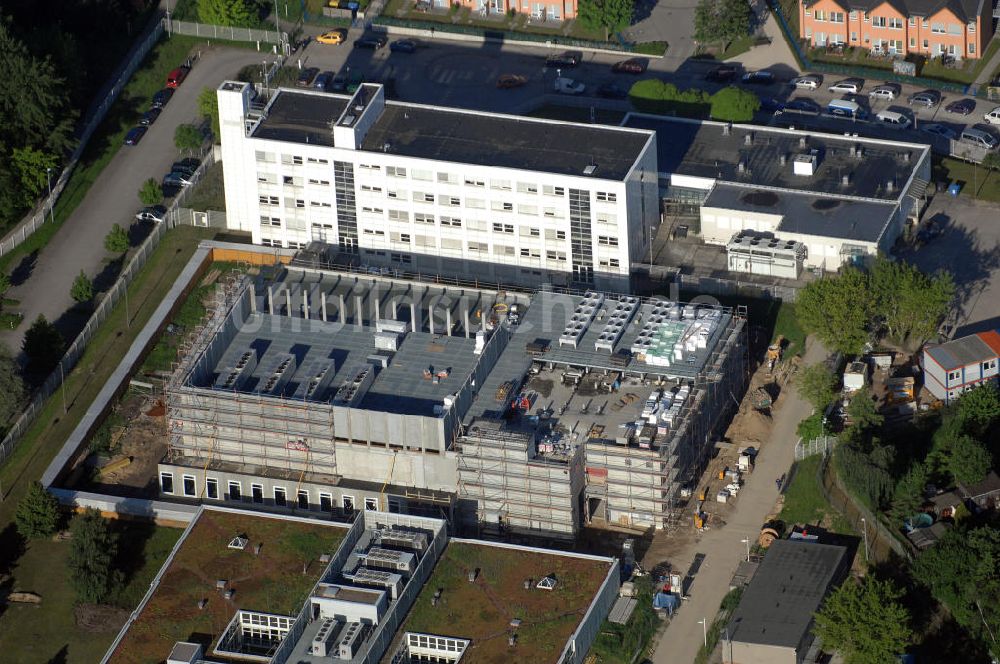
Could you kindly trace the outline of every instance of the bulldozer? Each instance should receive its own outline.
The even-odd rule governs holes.
[[[766,354],[766,360],[768,371],[768,373],[772,373],[776,364],[781,360],[782,350],[784,339],[783,335],[779,335],[775,341],[775,342],[768,346]]]

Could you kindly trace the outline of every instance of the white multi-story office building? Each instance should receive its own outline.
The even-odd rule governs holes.
[[[351,96],[281,88],[261,106],[248,83],[224,82],[218,90],[228,227],[251,232],[255,243],[298,249],[316,240],[338,247],[337,262],[388,266],[414,271],[465,275],[509,283],[550,281],[625,287],[632,264],[646,256],[659,219],[655,133],[649,130],[580,124],[387,101],[380,85],[364,84]]]

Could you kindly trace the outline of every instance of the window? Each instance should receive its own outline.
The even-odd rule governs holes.
[[[170,494],[174,494],[173,481],[173,473],[163,472],[160,475],[160,484],[162,493]]]
[[[414,213],[414,222],[420,224],[429,224],[433,225],[435,223],[435,219],[434,215],[430,214],[422,213]]]
[[[565,189],[562,187],[557,187],[550,185],[543,185],[543,195],[560,196],[565,196]]]
[[[264,225],[277,226],[281,226],[281,220],[277,217],[273,217],[262,215],[260,218],[260,223]]]
[[[525,226],[521,226],[519,230],[520,230],[520,236],[525,237],[541,237],[540,229]]]
[[[382,170],[380,165],[376,165],[364,164],[362,163],[358,165],[360,169],[365,169],[378,171]],[[401,176],[405,177],[405,170]],[[387,173],[390,168],[394,167],[387,167]]]
[[[254,483],[251,487],[251,498],[253,503],[263,503],[263,485]]]
[[[228,481],[228,491],[229,499],[235,501],[240,501],[242,498],[241,487],[241,483],[238,481]]]
[[[273,489],[274,503],[276,506],[283,507],[287,505],[286,489],[282,487],[274,487]]]
[[[331,183],[327,180],[320,179],[310,178],[307,182],[311,185],[328,185]],[[381,188],[370,188],[374,190],[381,191]],[[361,189],[365,189],[364,185]]]
[[[616,259],[612,258],[614,259],[609,259],[609,266],[614,268],[618,268],[619,266],[619,259]]]
[[[212,499],[219,499],[219,493],[218,480],[215,478],[206,478],[206,494],[207,498]]]
[[[926,50],[927,49],[929,48],[929,41],[926,39],[924,39],[922,44],[922,48]]]
[[[197,495],[196,488],[195,477],[191,475],[183,475],[182,480],[183,496],[193,497]]]
[[[825,15],[824,11],[820,10],[815,10],[814,13],[814,17],[816,21],[825,21]]]
[[[403,210],[399,210],[389,209],[387,214],[389,221],[409,222],[409,213]]]
[[[441,226],[457,227],[461,227],[462,223],[461,219],[453,217],[443,216],[440,219]]]
[[[386,166],[386,175],[392,177],[398,177],[405,178],[407,175],[406,169],[402,167],[390,166]]]
[[[903,19],[896,17],[888,19],[888,27],[891,29],[903,29]]]
[[[982,370],[985,371],[996,367],[997,361],[995,360],[991,360],[982,363]]]
[[[294,204],[295,207],[301,209],[305,208],[305,203],[304,199],[295,199]]]
[[[938,34],[945,34],[945,25],[942,23],[931,23],[931,32]]]
[[[279,205],[279,200],[277,196],[263,196],[259,196],[259,203],[262,205]]]
[[[415,242],[416,246],[433,248],[437,246],[435,237],[426,235],[415,235]]]
[[[976,31],[976,25],[974,22],[970,22],[967,26],[967,30],[970,34],[974,34]]]
[[[496,244],[494,247],[494,255],[499,256],[515,256],[515,247],[507,245]]]
[[[596,199],[599,201],[616,202],[617,198],[616,193],[610,192],[596,192]]]
[[[513,212],[513,203],[509,202],[497,201],[491,201],[491,210],[498,212]]]
[[[468,186],[479,187],[485,187],[485,181],[481,179],[466,176],[464,180],[464,184]]]
[[[411,169],[411,178],[415,180],[428,181],[434,181],[433,172],[428,170],[418,169]]]
[[[258,183],[271,184],[275,184],[275,176],[270,174],[262,173],[258,173],[257,179]]]
[[[517,190],[519,193],[534,194],[538,194],[538,188],[536,184],[532,183],[528,183],[518,182],[517,186]]]
[[[269,153],[261,151],[255,151],[255,157],[256,161],[261,162],[275,162],[275,157],[274,153]]]
[[[813,14],[812,10],[808,9],[806,9],[804,13],[806,17],[812,17]]]
[[[459,180],[458,175],[449,173],[437,173],[437,180],[439,183],[452,184],[458,184]]]
[[[412,196],[413,201],[417,202],[426,203],[435,203],[435,198],[434,194],[422,192],[414,192]]]
[[[461,202],[459,197],[454,196],[440,195],[437,202],[441,205],[454,206],[460,206]]]
[[[618,247],[618,238],[609,236],[599,236],[599,245],[607,246]]]
[[[319,201],[310,201],[310,207],[320,207],[331,208],[332,206],[331,202]]]
[[[307,157],[307,163],[314,164],[320,164],[325,165],[329,164],[329,160],[321,158]]]
[[[370,498],[366,497],[364,500],[364,506],[366,511],[378,511],[378,502],[376,498]]]
[[[406,192],[398,190],[390,190],[392,189],[386,191],[387,198],[393,199],[406,198]]]
[[[566,232],[562,230],[546,229],[545,232],[545,240],[565,240],[566,236]]]
[[[383,188],[370,185],[363,184],[360,189],[365,192],[381,193]],[[315,181],[310,180],[311,183]]]
[[[497,222],[493,222],[493,231],[499,233],[514,234],[514,224],[505,224]]]
[[[491,180],[490,183],[491,188],[496,190],[511,191],[511,182],[508,180]]]
[[[863,15],[863,21],[867,23],[870,21],[870,16],[869,12],[865,11]]]
[[[961,35],[963,32],[962,26],[958,24],[948,24],[948,33],[952,35]]]
[[[470,241],[468,244],[468,252],[477,252],[484,253],[488,252],[488,244],[481,242],[474,242]]]
[[[536,258],[540,258],[540,251],[536,249],[523,248],[519,250],[522,257]]]
[[[390,259],[392,262],[404,264],[411,264],[412,260],[409,255],[395,252],[391,252],[390,255]]]
[[[908,25],[911,27],[916,27],[916,18],[912,16],[908,18]]]
[[[886,27],[887,23],[886,17],[879,16],[875,16],[871,18],[871,23],[873,27]]]
[[[857,20],[858,16],[858,14],[856,10],[851,10],[849,13],[849,19],[852,20]]]
[[[398,499],[394,499],[390,498],[388,501],[388,508],[390,513],[400,513],[401,507]]]
[[[344,511],[348,513],[353,512],[355,508],[355,504],[353,496],[343,495],[342,498],[342,506]]]
[[[332,512],[333,508],[332,495],[328,493],[319,493],[320,506],[320,510],[326,512]]]
[[[845,22],[845,16],[843,12],[832,11],[830,14],[830,22],[835,23],[839,23],[841,24]]]
[[[395,242],[409,243],[411,239],[410,234],[406,233],[390,232],[390,241]]]
[[[297,507],[300,509],[304,509],[308,510],[310,506],[309,499],[309,490],[299,490],[297,494]]]
[[[948,379],[949,381],[957,379],[959,377],[960,373],[959,371],[953,371],[948,373]]]
[[[465,207],[472,209],[486,209],[485,200],[472,198],[467,198],[465,202]]]
[[[524,205],[518,204],[518,213],[522,215],[537,216],[538,214],[538,207],[534,205]]]
[[[302,156],[292,155],[283,155],[283,163],[287,164],[298,165],[303,164],[303,160]]]
[[[916,48],[916,38],[911,36],[909,39],[909,46],[911,49]]]
[[[971,54],[975,54],[975,44],[974,42],[970,42],[968,46],[969,53]]]
[[[545,252],[547,260],[564,261],[566,260],[566,254],[567,253],[549,250]]]
[[[850,35],[850,38],[851,42],[857,42],[858,37],[857,36],[857,32],[852,31]]]

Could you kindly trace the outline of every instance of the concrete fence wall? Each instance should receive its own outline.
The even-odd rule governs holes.
[[[147,25],[145,31],[133,47],[121,69],[113,75],[85,116],[85,123],[79,133],[76,147],[62,171],[51,184],[51,192],[41,203],[40,209],[33,213],[19,224],[0,241],[0,256],[7,254],[21,244],[45,223],[53,219],[53,210],[70,177],[90,139],[129,80],[150,50],[159,40],[163,32],[163,24],[158,16]]]

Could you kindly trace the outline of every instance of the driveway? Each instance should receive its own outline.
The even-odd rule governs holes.
[[[215,87],[225,78],[234,76],[242,66],[261,63],[263,54],[247,49],[213,48],[204,51],[188,77],[175,94],[155,123],[137,146],[123,146],[98,177],[83,200],[47,245],[35,256],[27,257],[13,268],[12,279],[16,285],[8,291],[8,297],[20,300],[19,310],[24,314],[25,321],[18,329],[0,332],[0,340],[15,352],[19,351],[24,332],[39,313],[73,336],[88,314],[75,312],[70,294],[72,282],[81,270],[95,280],[97,287],[109,287],[113,274],[107,263],[111,257],[103,246],[105,236],[116,222],[127,228],[134,220],[134,215],[141,206],[136,193],[147,178],[161,179],[178,155],[173,143],[174,130],[177,125],[197,120],[196,99],[203,87]]]
[[[773,508],[778,497],[775,479],[788,472],[794,460],[794,449],[797,438],[795,432],[798,422],[811,413],[811,406],[799,397],[796,390],[788,389],[774,414],[771,441],[761,447],[754,470],[749,476],[725,525],[720,528],[708,530],[691,539],[671,561],[673,568],[688,570],[698,555],[702,561],[688,589],[689,597],[675,613],[659,641],[652,659],[655,664],[691,664],[702,644],[702,620],[706,618],[709,626],[717,614],[722,600],[729,590],[729,584],[738,564],[745,556],[745,545],[740,542],[746,537],[756,542],[763,521]],[[821,345],[810,339],[804,359],[806,364],[813,364],[824,359],[828,353]],[[646,568],[661,561],[645,560]],[[689,522],[679,527],[691,527]]]
[[[642,0],[636,4],[636,10],[639,20],[625,31],[626,37],[637,42],[650,41],[665,41],[668,45],[666,56],[657,68],[666,71],[676,71],[695,52],[696,44],[692,37],[694,30],[694,15],[697,2],[693,0]]]

